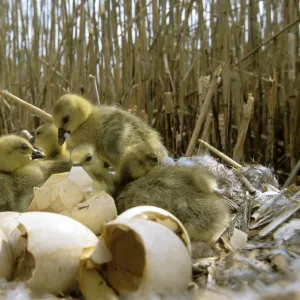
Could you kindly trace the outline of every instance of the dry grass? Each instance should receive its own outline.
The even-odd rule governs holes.
[[[107,104],[119,103],[126,109],[136,106],[139,117],[146,111],[148,122],[160,131],[168,148],[177,156],[186,152],[209,89],[203,82],[204,76],[212,76],[219,65],[223,66],[222,76],[214,87],[210,106],[203,118],[199,136],[201,138],[207,114],[209,113],[211,126],[206,127],[204,139],[232,158],[235,151],[240,161],[268,163],[276,168],[283,181],[299,159],[300,139],[296,139],[300,126],[300,103],[299,95],[300,77],[296,75],[300,65],[299,24],[299,4],[295,1],[266,0],[262,1],[220,1],[169,0],[101,1],[67,0],[20,1],[0,0],[0,87],[50,113],[54,101],[66,91],[82,93],[96,103]],[[37,117],[1,97],[0,102],[0,134],[18,132],[24,128],[32,130],[41,122]],[[244,150],[235,148],[240,128],[245,121],[244,108],[249,92],[254,97],[253,112],[243,146]],[[90,75],[95,77],[100,100],[95,93],[95,81]],[[199,149],[198,143],[189,152]]]

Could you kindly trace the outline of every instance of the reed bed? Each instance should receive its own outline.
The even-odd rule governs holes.
[[[96,104],[118,104],[138,115],[160,132],[170,152],[175,156],[198,154],[204,149],[198,138],[202,139],[238,162],[256,162],[274,167],[280,179],[283,183],[299,159],[300,102],[299,95],[300,78],[298,74],[300,66],[299,26],[300,14],[298,1],[214,0],[162,0],[108,1],[60,0],[22,1],[0,0],[0,87],[49,113],[56,99],[67,91],[83,94]],[[0,134],[19,132],[23,129],[33,130],[44,120],[1,95],[0,100]],[[222,68],[220,74],[215,73]]]

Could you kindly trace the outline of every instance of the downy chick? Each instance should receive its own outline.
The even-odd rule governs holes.
[[[32,154],[32,159],[37,159],[46,157],[45,156],[45,154],[43,152],[39,150],[33,145]],[[32,145],[34,141],[34,136],[32,136],[27,130],[23,130],[20,132],[20,136],[24,138],[30,142]]]
[[[12,172],[16,170],[25,165],[31,161],[32,145],[25,139],[19,136],[11,134],[11,135],[0,136],[0,172]]]
[[[74,148],[71,152],[70,156],[71,162],[73,166],[80,166],[90,175],[92,179],[99,183],[99,188],[105,191],[111,195],[114,190],[114,175],[110,173],[108,167],[103,160],[100,159],[96,154],[94,146],[90,144],[84,144]]]
[[[126,150],[120,163],[118,178],[119,183],[123,185],[137,179],[138,178],[145,175],[151,171],[155,167],[160,163],[156,154],[154,154],[152,150],[148,143],[140,143],[135,145],[127,150]],[[159,151],[158,147],[156,152],[160,152]]]
[[[128,209],[136,206],[145,205],[153,205],[165,209],[177,217],[184,225],[192,241],[201,241],[206,242],[210,241],[214,233],[224,230],[228,224],[229,220],[229,207],[214,190],[217,186],[216,182],[210,175],[195,167],[185,167],[161,165],[154,168],[147,174],[121,188],[116,190],[115,199],[117,209],[119,214]]]
[[[113,179],[115,182],[115,189],[112,195],[115,200],[117,208],[119,214],[132,207],[143,205],[153,205],[167,210],[179,218],[189,233],[190,237],[193,241],[209,241],[213,234],[225,228],[229,221],[229,208],[227,205],[215,191],[217,190],[217,183],[210,173],[205,172],[197,167],[188,167],[172,165],[162,165],[154,167],[151,171],[132,182],[125,185],[116,178],[107,173],[107,169],[103,168],[104,164],[96,155],[95,151],[91,145],[82,145],[75,148],[71,153],[71,160],[73,164],[79,164],[95,179],[99,181],[106,182],[106,186],[111,186]],[[147,161],[147,153],[142,151],[139,156],[142,161]]]
[[[9,210],[18,211],[22,212],[27,210],[33,196],[33,188],[41,186],[53,173],[57,173],[64,172],[66,166],[62,165],[57,165],[56,161],[31,160],[32,146],[26,139],[16,135],[8,135],[0,137],[0,211]]]
[[[99,158],[111,165],[119,174],[119,167],[126,152],[134,151],[135,145],[147,143],[150,153],[152,150],[152,155],[157,157],[158,164],[167,155],[167,151],[162,144],[159,134],[152,128],[139,118],[124,110],[117,107],[107,106],[97,106],[93,105],[88,101],[81,97],[73,94],[66,94],[57,101],[54,106],[53,116],[55,125],[59,128],[59,143],[63,145],[67,133],[69,134],[68,147],[73,148],[81,144],[88,143],[93,144]],[[129,170],[132,164],[128,164],[125,169]]]
[[[30,141],[30,142],[34,143],[37,147],[41,148],[45,154],[47,159],[56,159],[69,160],[69,153],[66,148],[66,145],[59,145],[58,140],[58,130],[56,126],[52,123],[45,123],[37,128],[35,135]]]

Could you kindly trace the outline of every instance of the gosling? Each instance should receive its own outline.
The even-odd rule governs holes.
[[[159,164],[167,154],[167,150],[163,145],[159,134],[152,128],[139,118],[121,108],[109,106],[95,106],[85,99],[79,96],[72,94],[65,94],[55,103],[53,113],[54,124],[59,128],[58,133],[59,144],[62,145],[65,141],[66,137],[66,133],[69,134],[68,145],[71,149],[81,144],[88,143],[94,145],[96,152],[99,158],[112,166],[119,175],[121,173],[119,169],[123,158],[126,153],[133,152],[137,149],[136,144],[140,145],[147,144],[149,152],[151,152],[153,157],[156,156],[157,164]],[[130,162],[126,167],[123,162],[123,168],[130,170],[131,166]],[[147,170],[141,173],[147,173]]]
[[[78,163],[94,178],[103,181],[110,187],[113,179],[115,187],[112,194],[115,200],[117,209],[119,214],[132,207],[143,205],[153,205],[165,209],[175,215],[183,224],[186,228],[192,241],[199,241],[208,242],[214,233],[222,231],[227,227],[229,220],[229,208],[216,191],[218,191],[216,181],[211,174],[207,173],[196,167],[182,167],[174,165],[160,165],[153,168],[148,173],[129,183],[125,184],[104,169],[105,176],[103,176],[103,162],[97,157],[91,146],[87,145],[82,145],[74,149],[71,153],[71,158],[73,165]],[[147,153],[141,150],[139,157],[141,161],[147,161]]]
[[[218,232],[222,232],[227,228],[230,219],[229,208],[227,205],[215,191],[217,190],[217,184],[213,177],[208,173],[206,173],[196,167],[185,167],[165,165],[160,165],[152,169],[149,173],[126,185],[119,188],[116,185],[116,190],[114,196],[116,204],[117,210],[119,214],[132,207],[143,205],[153,205],[165,209],[177,217],[184,225],[192,241],[201,241],[209,243],[213,235]]]
[[[47,159],[68,160],[69,160],[70,155],[66,148],[66,145],[59,145],[58,140],[58,130],[56,126],[52,123],[45,123],[37,128],[36,133],[35,131],[35,136],[30,139],[30,142],[34,144],[38,147],[44,152]]]
[[[33,188],[41,186],[53,173],[60,173],[65,171],[66,165],[57,164],[57,162],[52,160],[45,161],[39,160],[32,160],[31,155],[33,147],[26,139],[16,135],[8,135],[0,137],[0,211],[5,211],[10,210],[22,212],[26,212],[33,197]],[[69,164],[67,161],[65,164]]]
[[[76,147],[72,150],[70,154],[70,158],[72,166],[81,166],[89,175],[94,181],[98,182],[98,188],[106,192],[111,195],[113,194],[114,190],[114,173],[109,172],[108,165],[102,160],[96,154],[94,146],[90,144],[83,144]]]

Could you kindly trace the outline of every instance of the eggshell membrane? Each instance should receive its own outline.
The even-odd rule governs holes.
[[[16,217],[19,225],[11,234],[8,241],[12,251],[13,257],[17,263],[13,275],[13,279],[18,279],[26,282],[30,288],[39,292],[64,293],[77,290],[77,272],[79,261],[81,254],[85,248],[96,246],[98,239],[88,228],[71,218],[58,214],[43,212],[28,212]]]
[[[191,242],[188,234],[185,228],[178,218],[166,210],[155,206],[137,206],[127,210],[118,216],[118,218],[140,218],[158,223],[165,226],[171,230],[183,241],[187,248],[190,254],[191,252]]]
[[[96,265],[91,259],[92,254],[94,253],[95,247],[90,247],[92,248],[85,249],[80,258],[79,271],[78,273],[79,277],[80,289],[84,297],[84,299],[89,300],[99,299],[104,300],[115,300],[119,299],[115,292],[109,287],[104,279],[101,275],[96,268]]]

